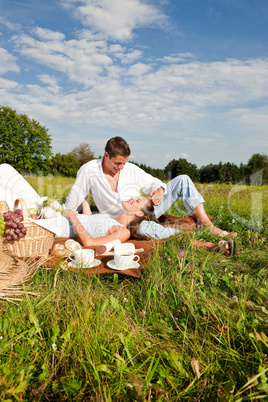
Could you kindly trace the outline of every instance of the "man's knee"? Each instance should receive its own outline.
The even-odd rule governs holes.
[[[176,176],[174,179],[173,179],[170,181],[178,184],[183,183],[181,184],[186,183],[192,183],[192,181],[188,175],[184,174]]]

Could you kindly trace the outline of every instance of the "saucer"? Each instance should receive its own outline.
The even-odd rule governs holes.
[[[68,264],[68,266],[72,268],[83,269],[87,269],[95,267],[101,264],[101,261],[96,259],[94,259],[94,260],[89,266],[85,266],[79,267],[72,261],[71,260]]]
[[[107,262],[107,266],[112,269],[117,270],[123,271],[124,270],[128,269],[139,268],[140,264],[139,263],[134,261],[132,266],[126,267],[123,268],[116,265],[114,260],[111,260]]]

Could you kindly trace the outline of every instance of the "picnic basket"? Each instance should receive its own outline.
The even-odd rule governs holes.
[[[9,253],[14,256],[21,258],[32,258],[44,256],[47,256],[51,248],[55,238],[55,234],[47,229],[44,228],[29,220],[27,207],[25,202],[23,198],[19,198],[15,200],[15,201],[13,210],[17,209],[20,204],[23,214],[23,220],[22,222],[27,230],[26,236],[19,239],[15,241],[8,241],[4,239],[3,244],[4,249]],[[4,201],[0,201],[0,216],[2,217],[2,213],[9,210],[8,204]]]

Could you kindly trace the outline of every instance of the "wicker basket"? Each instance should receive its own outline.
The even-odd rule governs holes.
[[[18,208],[20,203],[23,214],[23,220],[22,222],[27,230],[26,236],[15,241],[6,241],[4,238],[3,245],[4,249],[11,254],[18,257],[23,258],[33,258],[47,255],[52,247],[53,242],[55,237],[54,233],[44,228],[29,220],[27,207],[25,202],[21,197],[15,201],[14,206],[14,210]],[[4,212],[9,210],[8,205],[5,201],[0,201],[0,211],[1,217]]]

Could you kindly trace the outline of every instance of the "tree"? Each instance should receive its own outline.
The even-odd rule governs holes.
[[[40,171],[47,171],[48,163],[49,158],[52,156],[51,149],[51,138],[48,134],[48,129],[42,126],[35,120],[30,118],[24,114],[17,114],[17,112],[9,107],[0,106],[0,163],[8,163],[15,167],[20,172],[28,172],[37,173]]]
[[[77,171],[79,169],[79,165],[76,159],[73,155],[67,154],[68,155],[58,153],[52,157],[50,161],[50,173],[54,174],[55,175],[59,175],[69,177],[76,177]]]
[[[218,182],[219,180],[219,170],[222,165],[220,164],[217,165],[215,164],[210,163],[209,165],[203,166],[200,169],[200,182],[203,183]]]
[[[179,175],[184,174],[188,175],[193,181],[199,181],[199,171],[196,165],[189,162],[184,158],[180,158],[181,159],[177,160],[174,159],[168,163],[168,164],[165,168],[165,172],[168,179],[169,180]]]
[[[133,164],[134,164],[139,167],[147,173],[151,174],[152,176],[156,177],[161,180],[166,180],[166,176],[164,170],[165,169],[155,168],[151,168],[150,166],[146,166],[148,165],[142,163],[140,164],[136,162],[132,161],[129,161]]]
[[[247,164],[248,180],[250,184],[257,185],[268,184],[268,155],[262,153],[262,154],[257,153],[252,155]]]
[[[91,148],[90,144],[86,143],[81,143],[80,145],[76,147],[69,153],[66,155],[72,155],[77,161],[80,167],[85,163],[90,161],[91,160],[95,159],[95,157],[94,153],[91,149]]]
[[[239,181],[240,177],[240,173],[239,169],[235,164],[228,162],[224,164],[223,165],[220,161],[221,166],[219,168],[219,182],[222,183],[236,183]]]

